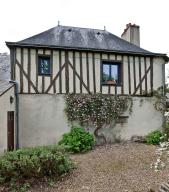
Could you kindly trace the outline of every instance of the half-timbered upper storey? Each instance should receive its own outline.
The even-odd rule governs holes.
[[[20,93],[49,93],[53,94],[62,93],[94,93],[132,95],[145,95],[163,85],[164,81],[162,71],[168,57],[164,54],[158,54],[150,52],[139,47],[139,43],[136,42],[139,34],[135,34],[135,30],[133,33],[133,37],[131,37],[132,31],[128,31],[133,27],[139,28],[135,25],[128,25],[123,34],[123,39],[116,36],[105,30],[92,29],[62,26],[58,26],[34,36],[18,42],[8,42],[5,44],[10,48],[11,58],[11,79],[18,81]],[[132,43],[125,40],[129,35],[129,38],[135,40]]]

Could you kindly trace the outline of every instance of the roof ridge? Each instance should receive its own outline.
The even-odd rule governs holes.
[[[86,27],[82,27],[70,26],[62,25],[58,25],[55,27],[53,28],[60,27],[65,27],[70,28],[83,29],[96,30],[109,32],[107,30],[103,29],[90,28]]]

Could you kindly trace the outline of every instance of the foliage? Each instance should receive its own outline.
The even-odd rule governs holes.
[[[128,106],[127,103],[127,97],[113,96],[105,96],[100,94],[92,95],[87,95],[83,94],[79,95],[69,94],[67,97],[66,101],[67,103],[66,112],[68,116],[68,119],[71,121],[77,120],[83,123],[85,122],[92,121],[96,125],[104,124],[105,123],[109,124],[112,120],[118,118],[119,115],[126,110]]]
[[[160,86],[157,90],[153,90],[152,95],[156,98],[156,102],[154,104],[155,109],[158,111],[159,111],[164,114],[164,113],[166,109],[166,96],[164,96],[165,91],[166,89],[161,86],[161,88]]]
[[[5,187],[5,191],[18,192],[24,192],[28,191],[31,186],[31,184],[30,183],[25,181],[24,183],[22,182],[23,183],[19,182],[21,183],[18,182],[14,179],[12,179],[9,184],[10,185],[4,185]]]
[[[169,141],[162,141],[164,142],[160,142],[159,145],[159,146],[156,151],[157,158],[156,162],[151,164],[151,168],[155,168],[154,169],[156,172],[165,167],[169,162],[168,160],[169,156]]]
[[[59,147],[55,145],[56,146],[39,147],[31,148],[20,149],[16,151],[10,152],[5,153],[4,155],[0,157],[0,183],[9,182],[7,181],[12,182],[13,180],[17,181],[25,179],[36,178],[40,178],[46,176],[58,175],[57,176],[69,171],[72,167],[72,163],[70,159],[65,153],[64,149],[60,148]]]
[[[93,146],[95,142],[94,143],[94,139],[93,135],[88,132],[86,132],[83,128],[79,127],[72,127],[71,131],[68,133],[64,134],[62,139],[59,143],[59,145],[64,145],[68,146],[69,150],[76,153],[77,152],[83,152],[92,149]]]
[[[159,143],[159,146],[156,151],[157,159],[155,163],[152,163],[151,167],[154,168],[154,169],[156,172],[164,168],[169,162],[169,129],[169,111],[167,107],[166,98],[167,97],[163,97],[157,94],[156,93],[157,97],[156,96],[157,100],[158,98],[157,103],[162,106],[155,109],[162,112],[164,114],[164,118],[163,133],[161,139]],[[165,86],[165,94],[169,90],[167,86]],[[158,92],[160,89],[159,87]],[[158,110],[159,109],[161,110]]]
[[[81,125],[87,125],[91,122],[96,128],[94,132],[94,136],[98,137],[98,130],[104,126],[105,125],[112,125],[112,121],[116,121],[121,114],[125,111],[126,111],[129,106],[129,101],[131,101],[132,100],[128,97],[124,96],[110,96],[99,94],[87,95],[89,94],[71,94],[67,95],[66,100],[67,105],[65,110],[69,121],[77,121],[81,123]]]
[[[163,127],[164,131],[164,132],[167,136],[168,139],[169,137],[169,123],[167,118],[166,122],[165,122]]]
[[[146,142],[149,144],[153,144],[154,145],[159,144],[160,141],[164,141],[165,140],[165,136],[161,131],[157,130],[155,131],[153,131],[149,133],[146,137]]]
[[[167,90],[166,86],[162,87],[164,86],[161,86],[159,87],[155,90],[151,90],[153,91],[149,90],[148,92],[143,91],[143,94],[147,96],[153,96],[156,100],[154,104],[154,108],[158,111],[160,111],[163,115],[166,109],[166,98],[165,94]]]

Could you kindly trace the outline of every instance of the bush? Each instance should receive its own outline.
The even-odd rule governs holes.
[[[164,141],[164,135],[161,131],[157,130],[155,131],[153,131],[149,133],[146,137],[146,142],[149,144],[153,144],[154,145],[159,144],[160,141]]]
[[[16,151],[10,152],[5,153],[4,155],[0,157],[0,182],[3,183],[8,181],[24,179],[37,178],[48,176],[56,175],[58,176],[64,173],[69,171],[72,167],[72,163],[69,157],[65,154],[64,150],[60,148],[57,146],[49,146],[45,147],[40,147],[30,148],[20,149]]]
[[[169,139],[169,123],[167,121],[164,125],[164,132],[167,136]]]
[[[72,127],[70,132],[65,134],[64,134],[62,139],[59,143],[59,145],[63,145],[68,147],[70,151],[77,153],[80,152],[84,152],[89,150],[92,149],[93,146],[95,142],[94,139],[93,135],[88,132],[86,132],[83,128],[79,127]]]

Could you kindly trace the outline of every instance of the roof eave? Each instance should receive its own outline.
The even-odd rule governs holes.
[[[91,51],[102,52],[117,53],[133,55],[151,56],[162,57],[164,58],[166,62],[169,62],[169,58],[166,54],[158,53],[148,53],[134,52],[128,51],[112,50],[103,49],[89,48],[74,47],[62,46],[47,45],[37,44],[30,44],[14,42],[5,42],[8,48],[10,49],[10,48],[18,46],[19,47],[24,47],[35,48],[39,48],[60,49],[72,50],[85,51]]]

